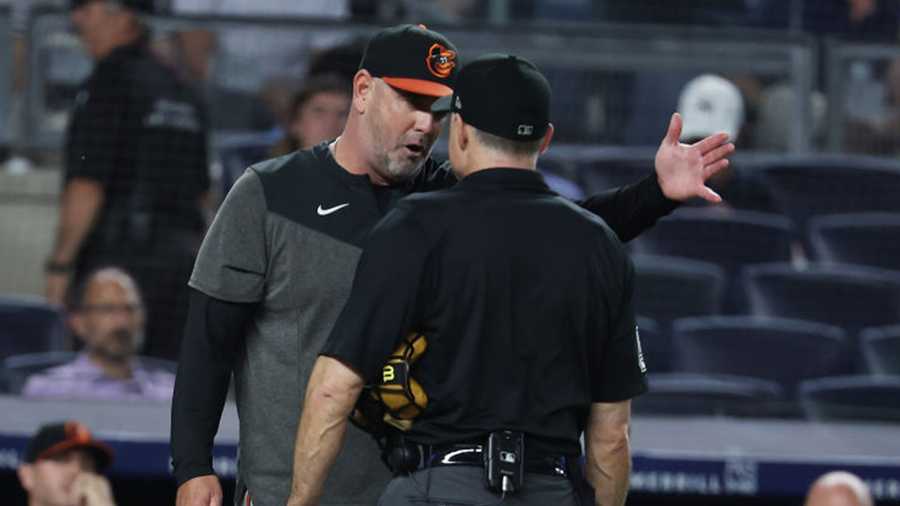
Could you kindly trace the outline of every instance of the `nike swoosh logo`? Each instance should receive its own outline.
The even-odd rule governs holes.
[[[325,209],[324,210],[320,204],[317,209],[317,214],[320,216],[326,216],[333,213],[338,211],[350,205],[349,203],[345,203],[340,205]]]

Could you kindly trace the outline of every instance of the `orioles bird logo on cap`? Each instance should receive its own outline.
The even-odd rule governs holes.
[[[436,77],[441,78],[448,78],[456,65],[456,52],[448,49],[439,43],[435,43],[429,48],[426,60],[426,65],[430,73]]]

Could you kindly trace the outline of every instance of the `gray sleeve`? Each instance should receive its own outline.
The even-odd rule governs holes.
[[[217,213],[200,249],[189,283],[191,287],[212,297],[231,302],[259,302],[263,297],[268,263],[266,225],[267,206],[261,182],[255,171],[248,169],[235,183]]]

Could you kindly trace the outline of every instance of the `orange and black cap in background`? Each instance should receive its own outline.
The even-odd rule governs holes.
[[[64,422],[48,424],[41,427],[29,442],[25,450],[24,459],[25,463],[33,463],[40,460],[54,457],[73,449],[83,449],[89,452],[93,457],[98,471],[106,468],[111,464],[113,456],[112,449],[106,444],[95,439],[85,425],[76,421],[70,420]]]
[[[457,73],[458,59],[456,47],[442,35],[421,25],[406,24],[385,29],[373,36],[367,46],[360,64],[360,69],[365,69],[372,75],[383,80],[392,87],[413,93],[436,97],[451,95],[454,81]]]
[[[531,62],[516,56],[505,54],[487,54],[467,64],[459,71],[452,95],[438,99],[432,106],[432,112],[455,112],[460,114],[464,122],[482,131],[515,141],[530,141],[542,138],[549,127],[551,89],[547,80]]]

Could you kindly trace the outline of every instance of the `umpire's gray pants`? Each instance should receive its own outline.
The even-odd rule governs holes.
[[[378,506],[420,506],[425,505],[448,506],[578,506],[578,500],[568,478],[528,473],[523,488],[503,499],[486,488],[483,468],[471,466],[443,466],[418,471],[409,476],[396,477],[389,484],[379,499]]]

